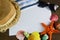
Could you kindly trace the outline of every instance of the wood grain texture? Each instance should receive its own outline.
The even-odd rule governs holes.
[[[60,40],[60,33],[54,33],[52,37],[52,40]]]

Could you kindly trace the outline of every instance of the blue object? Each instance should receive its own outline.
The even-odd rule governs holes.
[[[16,2],[21,1],[23,0],[16,0]]]

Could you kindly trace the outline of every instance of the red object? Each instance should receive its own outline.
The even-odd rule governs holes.
[[[24,40],[25,36],[24,35],[24,31],[18,31],[16,35],[16,38],[20,40]]]
[[[52,14],[50,20],[53,21],[58,21],[58,16],[56,14]]]
[[[54,22],[51,22],[49,26],[45,25],[47,24],[42,23],[42,25],[45,29],[41,34],[41,35],[48,34],[49,36],[49,40],[52,40],[52,34],[55,33],[60,32],[57,30],[55,30],[53,26]]]

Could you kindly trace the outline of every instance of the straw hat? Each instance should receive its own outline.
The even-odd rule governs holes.
[[[4,32],[11,27],[13,26],[11,25],[13,25],[18,21],[20,14],[20,9],[17,4],[16,2],[8,0],[0,0],[0,32]]]

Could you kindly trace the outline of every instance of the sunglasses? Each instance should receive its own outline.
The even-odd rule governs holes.
[[[39,0],[38,3],[40,4],[37,6],[44,8],[42,7],[47,7],[53,12],[57,11],[55,9],[56,4],[52,4],[44,2]]]

